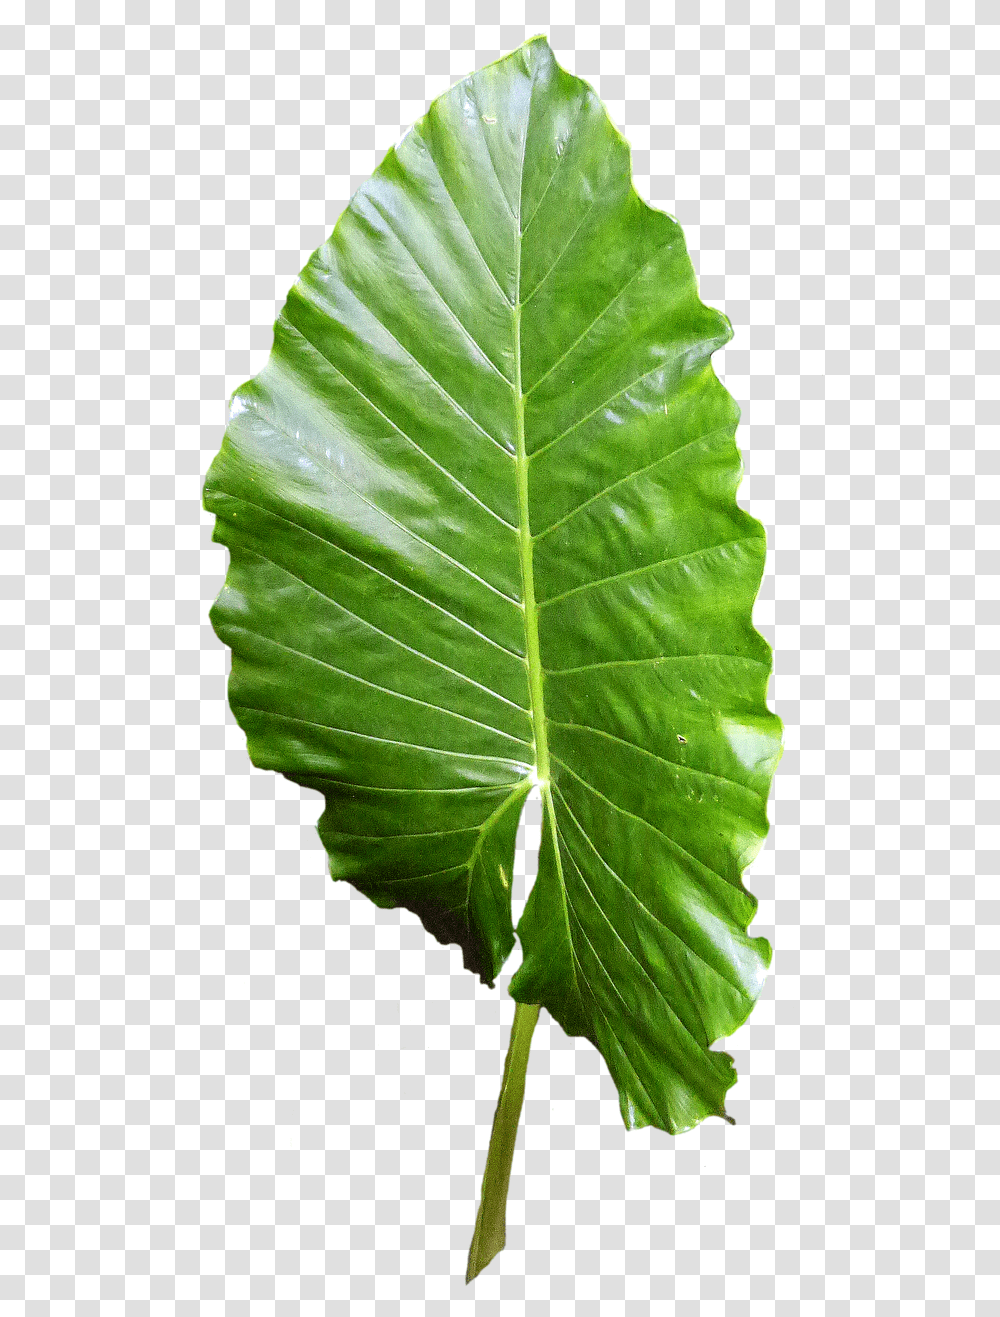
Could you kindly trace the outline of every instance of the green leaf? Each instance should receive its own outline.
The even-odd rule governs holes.
[[[681,1131],[724,1109],[733,1063],[709,1045],[741,1024],[759,992],[771,949],[746,931],[756,907],[740,876],[767,833],[766,798],[780,749],[779,722],[765,706],[771,652],[750,621],[766,553],[762,527],[738,507],[737,407],[713,373],[710,357],[731,335],[726,318],[702,305],[679,225],[633,191],[628,148],[590,87],[561,69],[538,38],[444,94],[358,192],[287,298],[266,368],[234,395],[226,438],[207,478],[204,497],[232,563],[211,620],[233,655],[230,700],[254,761],[326,796],[319,827],[334,878],[347,880],[379,905],[408,907],[440,941],[458,943],[467,965],[491,985],[514,944],[509,886],[521,806],[533,783],[541,782],[543,834],[537,879],[517,929],[524,957],[510,990],[519,1003],[545,1006],[570,1034],[587,1036],[602,1052],[618,1087],[625,1123]]]

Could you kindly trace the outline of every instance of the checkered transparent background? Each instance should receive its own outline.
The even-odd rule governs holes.
[[[406,1313],[642,1314],[987,1314],[998,1271],[996,696],[996,498],[998,41],[991,4],[545,0],[247,4],[5,0],[2,22],[4,481],[6,693],[0,1108],[0,1311],[26,1315]],[[383,912],[325,876],[314,795],[252,768],[225,702],[226,655],[205,617],[226,568],[198,499],[232,389],[263,365],[276,306],[353,191],[435,94],[540,30],[567,66],[593,81],[633,145],[639,188],[683,222],[707,300],[730,315],[737,337],[716,363],[743,410],[744,503],[767,524],[772,550],[757,619],[776,647],[775,704],[787,727],[770,840],[747,878],[762,903],[754,930],[775,942],[774,971],[755,1014],[736,1039],[735,1129],[714,1121],[682,1137],[623,1130],[613,1087],[594,1049],[543,1020],[536,1032],[504,1254],[468,1291],[461,1281],[512,1010],[504,978],[490,994],[406,914]],[[524,823],[519,903],[539,817],[530,805]]]

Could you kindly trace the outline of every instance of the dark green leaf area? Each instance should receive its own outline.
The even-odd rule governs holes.
[[[625,1123],[681,1131],[724,1109],[733,1063],[710,1045],[744,1021],[760,990],[771,949],[746,931],[756,909],[741,876],[767,834],[766,800],[780,749],[780,726],[765,702],[772,655],[750,620],[766,554],[762,527],[738,506],[737,407],[714,373],[710,357],[731,336],[727,320],[701,303],[680,227],[634,193],[626,144],[587,85],[563,71],[539,38],[440,97],[357,194],[288,297],[265,370],[234,394],[226,437],[206,481],[205,500],[232,561],[211,621],[233,654],[230,700],[254,762],[324,794],[320,831],[334,878],[350,882],[379,906],[411,909],[438,940],[460,946],[467,966],[491,984],[514,945],[510,896],[518,820],[528,790],[539,783],[544,821],[538,873],[517,930],[524,956],[510,989],[520,1003],[545,1006],[570,1034],[586,1036],[601,1050],[618,1087]]]

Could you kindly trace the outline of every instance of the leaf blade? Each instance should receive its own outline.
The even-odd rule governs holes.
[[[206,481],[205,499],[232,564],[211,620],[234,654],[230,698],[254,760],[326,795],[320,831],[333,872],[382,905],[405,905],[491,984],[514,943],[509,891],[520,808],[533,783],[542,783],[543,832],[538,875],[517,929],[525,955],[510,990],[522,1006],[545,1005],[569,1033],[587,1036],[603,1053],[619,1089],[624,1121],[677,1131],[724,1110],[733,1064],[709,1044],[739,1026],[759,992],[771,950],[746,930],[756,908],[741,874],[767,834],[766,799],[780,748],[779,724],[765,704],[771,652],[751,624],[766,549],[761,528],[735,501],[742,466],[734,438],[739,410],[712,371],[711,354],[731,336],[727,320],[701,303],[680,227],[635,194],[626,145],[591,89],[561,69],[538,38],[442,96],[362,187],[287,299],[266,369],[235,395],[227,437]]]

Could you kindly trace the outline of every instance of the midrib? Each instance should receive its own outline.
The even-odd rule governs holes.
[[[538,632],[538,621],[533,578],[533,545],[530,529],[528,487],[528,458],[526,450],[521,368],[520,239],[519,235],[515,304],[513,308],[514,358],[515,459],[518,503],[519,549],[522,583],[527,667],[537,776],[546,798],[549,775],[549,758],[544,708],[543,681]]]
[[[561,898],[574,985],[579,996],[576,971],[576,956],[569,916],[569,903],[563,870],[551,782],[543,690],[543,671],[541,665],[533,571],[533,544],[530,528],[528,487],[528,455],[526,450],[524,394],[522,390],[521,337],[522,302],[520,293],[523,235],[521,217],[523,206],[524,154],[527,144],[527,127],[526,123],[519,179],[515,289],[513,309],[514,401],[516,451],[515,456],[518,508],[518,530],[531,717],[535,754],[535,780],[540,789],[544,812],[543,847],[547,828],[552,847]]]
[[[533,543],[530,530],[528,490],[528,456],[526,450],[524,416],[524,396],[521,385],[520,287],[521,240],[519,234],[515,302],[513,310],[515,375],[514,384],[515,431],[520,563],[522,576],[526,653],[536,767],[535,774],[540,790],[561,893],[568,945],[573,949],[573,942],[551,784],[538,630],[538,621],[533,578]],[[576,965],[574,952],[571,961],[576,984]]]
[[[528,486],[528,457],[526,449],[524,395],[522,388],[521,347],[521,322],[522,306],[520,292],[523,234],[521,216],[523,203],[524,157],[527,141],[526,125],[519,180],[515,293],[513,310],[514,400],[516,449],[515,456],[518,505],[519,548],[522,582],[527,665],[535,759],[535,777],[540,789],[547,827],[551,842],[562,900],[568,943],[572,952],[573,942],[552,790],[543,693],[543,673],[541,665],[533,571],[533,543],[530,530]],[[570,960],[576,982],[575,952]]]

